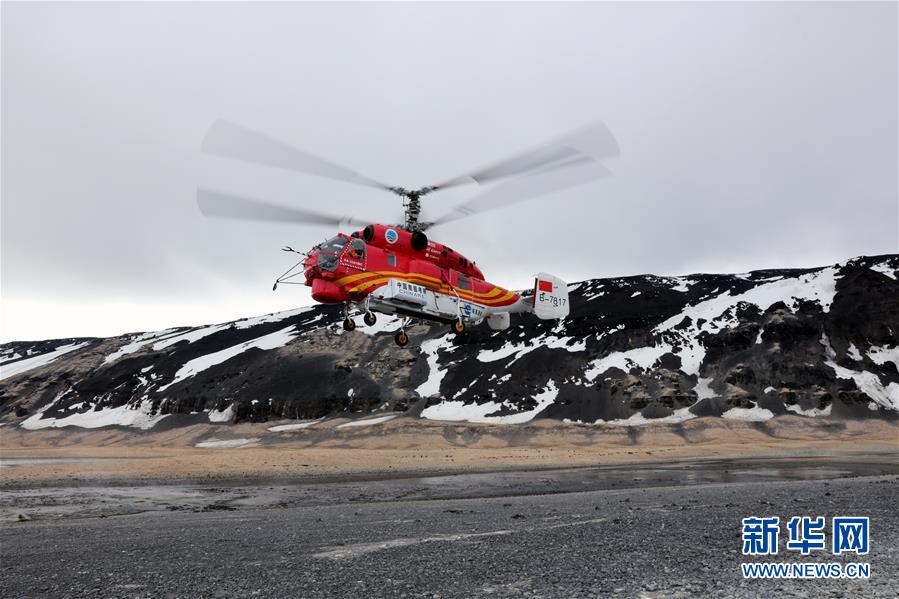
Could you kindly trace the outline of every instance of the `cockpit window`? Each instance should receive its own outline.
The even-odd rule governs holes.
[[[326,252],[339,253],[342,249],[349,241],[346,237],[342,237],[338,236],[328,240],[322,243],[319,247],[319,249]]]
[[[347,238],[337,236],[323,243],[319,247],[320,252],[318,253],[317,265],[321,270],[333,272],[336,271],[338,264],[338,257],[343,248],[349,241]]]
[[[360,260],[364,260],[365,256],[365,250],[366,246],[365,242],[359,239],[354,239],[350,244],[346,254],[348,258]]]
[[[460,274],[458,277],[458,285],[457,285],[460,289],[469,290],[470,288],[469,281],[468,277]]]

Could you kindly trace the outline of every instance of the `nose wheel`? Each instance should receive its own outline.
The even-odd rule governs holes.
[[[342,324],[344,331],[350,332],[356,329],[356,323],[350,315],[350,303],[344,303],[343,308],[344,320]]]
[[[465,325],[461,319],[460,319],[453,322],[451,326],[451,331],[457,335],[464,333],[466,329]]]
[[[372,326],[376,323],[377,319],[374,313],[368,311],[363,317],[363,322],[368,326]]]

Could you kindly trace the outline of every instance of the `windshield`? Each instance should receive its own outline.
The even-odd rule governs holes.
[[[317,248],[325,252],[339,253],[348,242],[348,238],[337,236],[322,243]]]
[[[345,237],[335,237],[319,245],[320,254],[319,252],[316,265],[323,271],[336,271],[338,264],[338,255],[349,240]]]

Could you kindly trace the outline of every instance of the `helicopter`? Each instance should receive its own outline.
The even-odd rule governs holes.
[[[334,226],[361,225],[361,229],[349,234],[341,232],[303,252],[286,245],[283,249],[303,257],[274,281],[273,291],[279,283],[309,285],[315,302],[344,305],[343,330],[352,332],[356,327],[355,316],[361,313],[366,326],[375,326],[377,313],[402,317],[394,338],[400,348],[408,344],[407,328],[414,319],[445,324],[457,335],[486,321],[491,330],[507,329],[514,313],[531,313],[542,319],[562,319],[569,315],[568,285],[560,278],[544,272],[536,273],[533,289],[519,293],[488,282],[477,263],[448,246],[430,239],[427,232],[434,227],[601,178],[611,173],[599,161],[618,156],[617,140],[602,122],[590,125],[505,159],[434,185],[411,189],[388,185],[267,135],[224,120],[217,120],[207,132],[200,149],[206,154],[361,185],[389,192],[402,198],[404,221],[400,224],[383,224],[297,207],[290,207],[210,188],[198,187],[197,202],[201,213],[207,217]],[[495,183],[480,194],[431,221],[422,220],[422,198],[438,191],[468,184],[485,185]]]

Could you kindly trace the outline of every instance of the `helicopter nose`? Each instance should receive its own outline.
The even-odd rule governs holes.
[[[314,278],[312,281],[312,296],[315,301],[326,304],[339,303],[347,300],[346,295],[341,287],[331,281],[324,280],[323,278]]]

